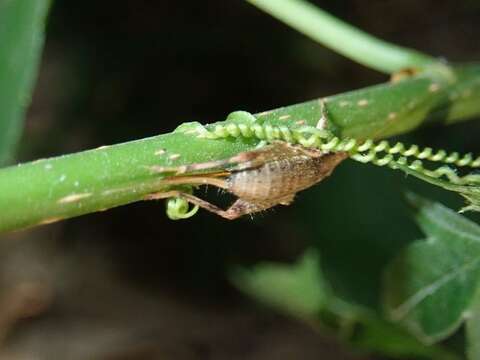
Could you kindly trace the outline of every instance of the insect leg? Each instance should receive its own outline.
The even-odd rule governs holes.
[[[291,204],[294,200],[296,194],[291,194],[293,195],[289,195],[283,198],[278,200],[278,203],[286,206]]]
[[[244,213],[237,216],[230,212],[231,207],[227,211],[223,210],[215,205],[197,197],[193,195],[179,191],[173,190],[175,191],[170,191],[161,193],[157,193],[149,194],[144,197],[145,200],[156,200],[175,197],[179,197],[184,199],[191,203],[220,216],[227,219],[232,220],[244,214]]]
[[[223,212],[222,216],[230,220],[233,220],[245,215],[251,214],[268,209],[275,206],[279,204],[284,205],[288,205],[294,200],[295,194],[291,194],[286,196],[285,197],[270,201],[259,202],[255,202],[242,199],[237,199],[227,210]]]
[[[222,189],[227,189],[227,183],[225,179],[221,178],[221,176],[225,176],[229,174],[228,172],[223,172],[225,173],[221,173],[213,174],[208,176],[204,175],[180,176],[169,178],[162,179],[161,182],[162,185],[185,185],[189,184],[194,185],[212,185]]]
[[[277,204],[277,202],[273,203],[260,203],[252,202],[245,200],[241,199],[237,199],[230,207],[221,214],[221,216],[230,220],[233,220],[245,215],[255,213],[260,211],[265,210]]]

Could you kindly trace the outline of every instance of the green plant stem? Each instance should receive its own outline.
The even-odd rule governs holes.
[[[141,200],[148,193],[170,190],[168,186],[162,183],[162,175],[155,171],[155,166],[176,166],[227,158],[242,151],[252,150],[260,141],[254,138],[249,139],[233,138],[213,140],[201,138],[184,131],[192,125],[185,124],[174,132],[145,139],[49,159],[45,159],[6,168],[0,170],[0,231],[8,231],[46,223],[106,209]],[[445,124],[463,120],[480,114],[480,64],[472,64],[447,71],[443,68],[423,72],[419,75],[396,83],[388,83],[324,98],[328,114],[328,126],[339,136],[349,136],[361,139],[378,138],[404,133],[424,124],[427,120]],[[322,116],[321,101],[317,99],[303,103],[256,114],[257,120],[276,125],[292,126],[299,122],[315,126]],[[212,129],[213,124],[205,126]]]
[[[391,44],[374,37],[332,16],[308,2],[301,0],[246,0],[249,2],[321,44],[361,64],[381,72],[392,73],[405,68],[415,67],[422,68],[436,61],[435,59],[413,50]]]

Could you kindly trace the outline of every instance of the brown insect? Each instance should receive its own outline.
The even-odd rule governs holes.
[[[293,145],[283,142],[277,142],[257,150],[244,152],[225,160],[195,164],[173,168],[160,168],[161,171],[172,171],[176,172],[175,176],[165,178],[161,184],[178,185],[190,184],[195,185],[209,184],[225,190],[239,198],[226,210],[190,194],[175,190],[162,193],[150,194],[146,196],[147,200],[180,197],[190,202],[227,219],[232,220],[244,215],[250,214],[270,208],[279,204],[288,205],[292,202],[296,193],[309,187],[319,182],[329,175],[338,164],[347,157],[347,153],[342,152],[324,154],[319,150],[306,148],[299,145]]]

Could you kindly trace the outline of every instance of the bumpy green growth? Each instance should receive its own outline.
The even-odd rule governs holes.
[[[399,141],[393,146],[386,140],[378,142],[369,139],[361,141],[351,138],[339,138],[330,131],[323,128],[328,120],[325,113],[319,122],[318,127],[304,125],[294,126],[278,126],[262,122],[246,111],[236,111],[229,115],[225,124],[209,125],[205,126],[195,123],[184,129],[176,129],[202,138],[213,139],[230,138],[253,138],[268,143],[275,141],[283,141],[321,150],[325,152],[347,152],[350,158],[361,163],[369,163],[379,166],[387,166],[393,169],[398,169],[422,179],[451,190],[463,193],[462,189],[453,189],[447,185],[474,186],[480,186],[480,174],[469,173],[463,176],[459,176],[454,169],[447,165],[452,165],[459,167],[480,168],[480,156],[475,158],[471,153],[461,155],[457,152],[447,152],[442,149],[435,151],[429,147],[421,148],[417,145],[407,146]],[[168,216],[172,219],[184,219],[196,213],[196,208],[188,212],[188,206],[172,206],[180,199],[169,199],[168,206]],[[443,165],[430,170],[425,167],[424,160]],[[466,209],[476,209],[470,206]]]

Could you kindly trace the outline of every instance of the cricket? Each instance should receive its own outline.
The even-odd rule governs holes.
[[[167,177],[162,180],[162,184],[175,185],[212,185],[232,194],[238,198],[226,211],[215,205],[188,193],[177,190],[150,194],[145,197],[146,201],[169,198],[182,198],[192,204],[207,210],[229,220],[233,220],[245,215],[251,214],[271,208],[277,205],[290,205],[297,193],[314,185],[328,177],[339,163],[348,157],[348,152],[338,152],[326,153],[316,149],[306,148],[300,145],[294,145],[284,142],[279,141],[255,150],[240,153],[233,157],[223,160],[188,165],[175,168],[164,168],[159,170],[166,172],[174,172],[175,176]]]

